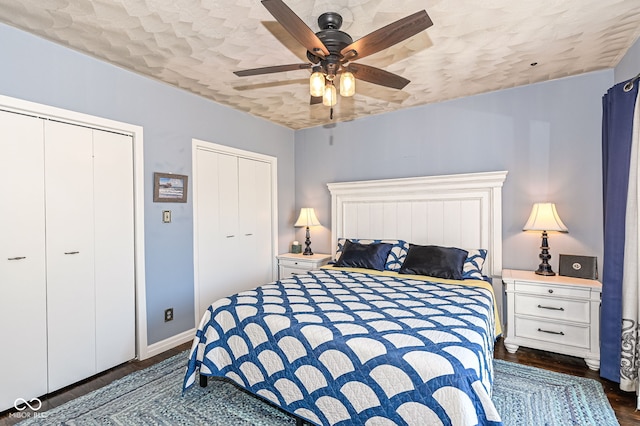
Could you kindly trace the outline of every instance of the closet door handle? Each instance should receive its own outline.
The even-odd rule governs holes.
[[[245,236],[251,236],[254,234],[250,233],[246,233]]]
[[[11,261],[16,260],[22,260],[27,258],[24,256],[20,256],[16,257],[9,258],[7,259]]]
[[[539,304],[540,305],[537,305],[538,308],[551,310],[564,311],[564,308],[562,307],[559,308],[555,307],[544,306]]]
[[[65,255],[70,255],[79,254],[79,251],[72,251],[68,252],[64,252]]]
[[[235,237],[235,235],[227,235],[226,238],[231,238]]]

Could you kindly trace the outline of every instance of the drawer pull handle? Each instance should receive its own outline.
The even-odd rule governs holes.
[[[552,334],[560,335],[564,336],[565,335],[564,332],[558,332],[546,330],[544,330],[540,328],[538,328],[538,332],[542,332]]]
[[[7,259],[11,261],[16,260],[22,260],[27,258],[24,256],[20,256],[16,257],[9,258]]]
[[[79,251],[72,251],[68,252],[64,252],[65,255],[70,255],[79,254]]]
[[[552,293],[555,291],[552,289],[548,289],[548,293]]]
[[[562,307],[559,308],[555,307],[545,306],[538,304],[537,306],[538,308],[551,310],[564,311],[564,308]]]

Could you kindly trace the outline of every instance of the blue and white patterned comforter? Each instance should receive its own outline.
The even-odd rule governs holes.
[[[449,425],[502,424],[490,397],[493,378],[492,364],[495,322],[492,289],[484,283],[484,289],[470,285],[474,281],[422,280],[387,272],[378,274],[328,268],[269,284],[216,301],[203,316],[191,350],[184,382],[185,390],[195,382],[199,373],[230,378],[251,392],[272,402],[287,411],[317,424],[366,425]]]

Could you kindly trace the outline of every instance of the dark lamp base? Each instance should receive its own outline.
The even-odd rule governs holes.
[[[542,261],[539,265],[538,269],[535,272],[536,274],[544,276],[555,276],[556,274],[552,270],[549,260],[552,257],[549,253],[549,249],[547,231],[542,231],[542,237],[541,252],[539,257]]]
[[[310,246],[311,246],[310,235],[309,227],[307,225],[306,230],[305,249],[303,253],[303,255],[312,255],[314,254],[311,249]]]

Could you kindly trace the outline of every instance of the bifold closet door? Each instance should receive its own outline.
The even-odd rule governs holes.
[[[198,314],[200,318],[211,303],[223,297],[270,282],[273,274],[273,245],[274,231],[272,225],[272,165],[268,162],[199,148],[196,152],[195,177],[195,195],[194,208],[197,213],[194,230],[197,247]]]
[[[272,278],[272,245],[273,237],[272,233],[271,178],[271,165],[266,162],[244,158],[238,158],[239,227],[240,241],[246,259],[250,259],[252,267],[247,269],[241,283],[244,288],[250,288],[270,282]]]
[[[134,242],[133,146],[132,137],[94,129],[93,134],[94,164],[93,172],[94,202],[95,268],[96,368],[99,372],[125,362],[135,357],[135,299]]]
[[[94,256],[93,158],[92,139],[93,131],[87,128],[50,121],[45,123],[45,151],[47,290],[48,372],[49,392],[56,390],[95,374],[96,366]]]
[[[0,411],[12,408],[17,397],[27,400],[45,394],[47,390],[46,282],[45,257],[45,231],[43,119],[0,111],[0,169],[3,175],[2,204],[0,211],[0,340],[2,344],[0,355]]]
[[[194,225],[197,244],[197,258],[196,269],[198,280],[198,292],[197,296],[198,306],[197,315],[199,319],[213,301],[215,296],[216,250],[217,241],[211,241],[219,233],[219,204],[218,191],[219,183],[217,167],[218,153],[198,149],[196,159],[196,175],[194,181],[194,186],[196,190],[194,198],[194,209],[197,209],[197,221]]]
[[[240,253],[238,219],[238,202],[237,157],[206,150],[199,150],[197,154],[197,183],[196,204],[198,211],[197,235],[198,247],[198,292],[199,316],[202,316],[210,304],[219,299],[235,292],[234,282],[247,266],[243,264],[244,256]]]

